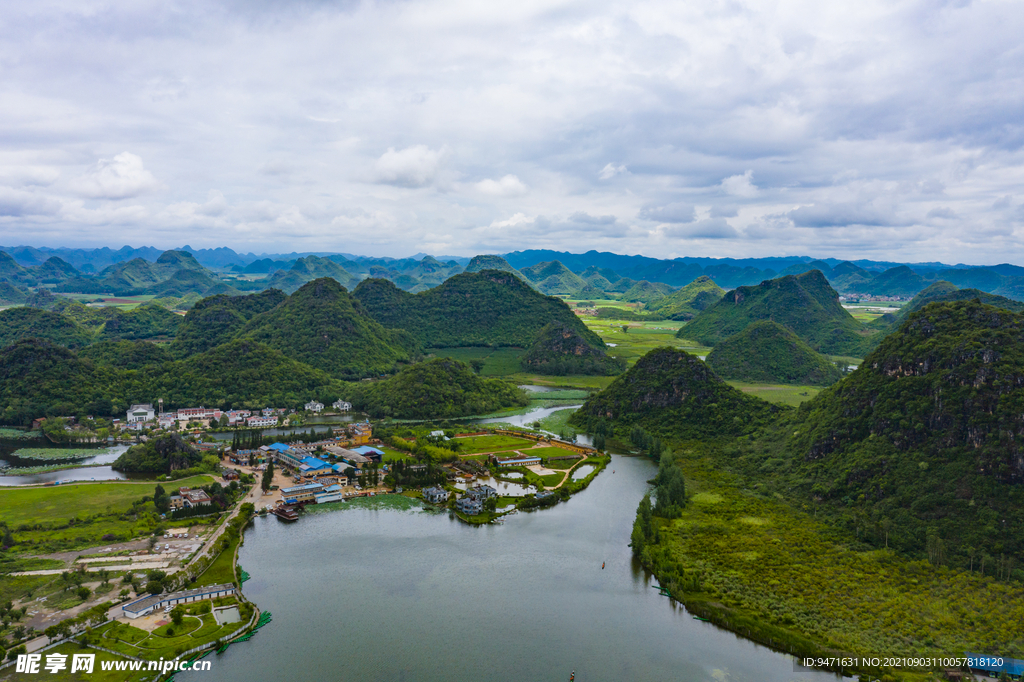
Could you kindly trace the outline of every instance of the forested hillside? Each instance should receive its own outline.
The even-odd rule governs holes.
[[[392,377],[381,381],[350,384],[347,393],[355,408],[363,410],[376,417],[392,417],[408,419],[442,419],[485,414],[507,407],[524,406],[529,402],[523,390],[497,379],[488,379],[476,375],[466,363],[446,358],[439,358],[408,367]]]
[[[222,295],[210,297],[197,302],[185,316],[178,330],[171,348],[173,353],[179,357],[184,357],[205,351],[232,338],[256,315],[267,312],[281,303],[288,297],[282,292],[275,289],[268,289],[256,294],[233,297]]]
[[[771,320],[789,329],[820,353],[861,357],[872,344],[867,330],[841,306],[837,294],[818,269],[799,275],[791,275],[763,282],[756,286],[743,286],[727,293],[723,298],[700,313],[679,331],[679,336],[712,346],[728,337],[740,332],[751,323],[760,320]]]
[[[666,347],[651,351],[605,389],[591,398],[571,417],[570,422],[593,432],[603,423],[614,424],[618,431],[637,425],[660,435],[681,438],[716,438],[743,434],[762,426],[785,409],[744,394],[723,381],[700,359],[681,350]]]
[[[726,379],[753,382],[778,383],[804,385],[831,385],[843,377],[842,373],[832,361],[816,352],[789,330],[770,320],[762,320],[753,323],[739,333],[724,340],[713,348],[706,361],[718,375]]]
[[[624,360],[608,356],[603,345],[599,346],[581,335],[575,329],[554,321],[541,329],[536,339],[520,362],[525,371],[551,375],[615,375],[624,371],[626,364]]]
[[[649,303],[648,310],[671,320],[689,320],[721,299],[726,292],[710,278],[706,276],[701,276],[680,289],[655,300]]]
[[[363,280],[353,293],[372,317],[386,327],[407,330],[425,347],[498,346],[530,347],[538,332],[549,323],[557,322],[573,330],[595,347],[603,349],[604,343],[596,334],[587,328],[562,300],[541,294],[510,273],[493,270],[459,274],[433,289],[415,295],[401,291],[393,283],[378,279]]]

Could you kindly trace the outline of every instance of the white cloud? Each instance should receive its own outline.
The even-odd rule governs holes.
[[[392,146],[376,161],[375,168],[377,182],[407,187],[421,187],[431,184],[435,178],[447,150],[443,147],[438,150],[432,150],[427,145],[419,144],[397,151]]]
[[[693,222],[696,218],[696,212],[695,207],[691,204],[677,203],[674,203],[663,206],[652,206],[644,207],[638,214],[638,218],[665,223],[688,223]]]
[[[698,221],[690,225],[669,227],[663,234],[671,238],[696,239],[729,239],[739,237],[738,232],[723,218],[711,218]]]
[[[608,180],[619,174],[625,174],[629,172],[625,165],[615,165],[609,162],[600,172],[598,176],[600,180]]]
[[[73,188],[80,194],[89,198],[110,199],[121,199],[135,197],[145,192],[154,190],[158,185],[152,174],[144,168],[142,158],[129,152],[123,152],[110,159],[100,159],[91,170],[73,181]]]
[[[727,194],[747,198],[752,198],[758,195],[758,189],[752,182],[753,170],[747,170],[743,175],[735,175],[725,178],[721,183],[721,187]]]
[[[499,180],[486,179],[474,184],[477,191],[486,195],[502,197],[514,197],[526,195],[529,189],[520,180],[517,176],[509,174],[503,177]]]
[[[0,187],[0,216],[7,217],[16,217],[54,215],[60,211],[61,203],[54,199],[28,192],[17,190],[7,187]]]

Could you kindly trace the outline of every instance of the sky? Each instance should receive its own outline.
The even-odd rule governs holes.
[[[1021,2],[686,0],[464,2],[452,0],[378,2],[297,0],[37,0],[6,4],[0,16],[0,245],[226,247],[253,252],[330,251],[401,257],[420,252],[469,256],[535,248],[582,252],[592,249],[665,258],[682,256],[755,257],[787,255],[979,264],[1024,263],[1024,15]]]

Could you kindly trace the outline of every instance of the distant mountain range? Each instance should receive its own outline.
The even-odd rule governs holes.
[[[0,292],[5,305],[21,301],[31,287],[52,286],[57,293],[124,295],[142,294],[185,299],[180,307],[187,307],[203,296],[276,288],[290,294],[311,280],[329,276],[350,290],[366,278],[388,279],[403,291],[418,293],[435,287],[458,273],[494,269],[512,272],[543,294],[590,299],[609,298],[641,303],[650,311],[659,309],[658,300],[702,277],[727,290],[753,285],[782,276],[819,269],[835,290],[847,297],[874,296],[910,298],[938,281],[1024,301],[1024,267],[1008,264],[989,266],[950,265],[936,262],[906,264],[871,260],[842,261],[834,258],[780,257],[747,259],[686,257],[669,260],[592,251],[581,254],[543,250],[518,251],[503,255],[491,254],[467,258],[419,254],[409,258],[371,257],[342,253],[241,254],[227,247],[197,250],[187,245],[169,252],[150,247],[78,249],[21,246],[0,248],[0,281],[12,286]]]

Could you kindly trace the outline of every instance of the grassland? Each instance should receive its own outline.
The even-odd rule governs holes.
[[[519,385],[530,385],[547,386],[571,389],[595,389],[599,390],[607,387],[616,377],[610,376],[585,376],[581,375],[561,376],[542,375],[520,372],[506,377]]]
[[[722,623],[746,635],[782,648],[830,650],[858,656],[911,655],[945,656],[966,651],[998,652],[1002,656],[1024,657],[1024,631],[1017,626],[1024,618],[1024,587],[901,557],[888,550],[872,550],[783,502],[758,495],[708,461],[688,451],[679,460],[692,495],[679,519],[659,520],[661,539],[650,554],[659,580],[694,612]]]
[[[93,294],[60,293],[60,297],[68,298],[82,303],[95,301],[98,299],[104,299],[103,303],[93,304],[101,307],[116,307],[126,311],[133,309],[142,304],[157,297],[153,295],[121,296],[117,297]]]
[[[498,451],[532,447],[535,443],[530,440],[511,436],[497,435],[489,435],[487,436],[472,436],[455,439],[460,445],[459,453],[468,455],[494,452]]]
[[[187,650],[231,635],[252,616],[252,606],[246,603],[238,603],[242,621],[220,625],[216,621],[212,613],[198,614],[194,604],[189,610],[195,615],[187,616],[180,627],[169,624],[148,632],[120,622],[115,622],[102,627],[94,633],[99,636],[96,644],[120,653],[150,660],[161,658],[170,659]]]
[[[895,313],[903,304],[903,302],[894,302],[882,301],[884,302],[852,304],[843,304],[843,307],[857,320],[863,323],[868,323],[887,313]]]
[[[568,424],[568,419],[575,411],[575,409],[558,410],[539,420],[540,424],[540,428],[551,433],[560,434],[564,433],[571,438],[576,435],[578,431],[573,427]]]
[[[0,488],[0,509],[4,510],[3,520],[13,527],[23,524],[31,524],[66,521],[72,518],[102,513],[124,511],[135,501],[146,495],[152,495],[156,482],[148,481],[136,483],[121,482],[113,483],[83,483],[79,484],[28,488]],[[208,476],[198,476],[163,484],[165,488],[186,486],[191,488],[208,484],[214,480]]]
[[[823,387],[762,384],[750,383],[735,381],[726,381],[731,385],[748,394],[753,395],[766,401],[778,404],[782,404],[796,407],[805,401],[812,399],[821,391]]]
[[[519,360],[526,351],[519,348],[461,347],[463,348],[435,348],[427,349],[427,353],[435,357],[446,357],[469,363],[475,360],[481,360],[485,363],[479,373],[484,376],[508,376],[519,372],[521,368]]]
[[[584,318],[586,325],[600,336],[608,344],[614,344],[608,350],[609,355],[625,359],[630,367],[640,358],[655,348],[666,346],[683,349],[689,353],[704,357],[711,349],[688,340],[676,338],[676,333],[685,323],[671,320],[657,321],[631,322],[589,318]]]
[[[86,448],[22,448],[13,452],[12,456],[24,459],[45,460],[78,459],[108,454],[110,452],[106,449]]]

